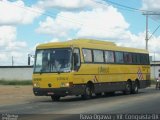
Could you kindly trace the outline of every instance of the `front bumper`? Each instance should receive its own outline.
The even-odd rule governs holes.
[[[56,95],[61,96],[74,95],[78,95],[83,94],[85,90],[85,86],[83,85],[77,85],[73,87],[69,87],[57,88],[33,88],[33,92],[35,96],[49,96]]]

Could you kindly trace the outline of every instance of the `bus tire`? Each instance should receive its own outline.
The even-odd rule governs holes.
[[[131,91],[132,87],[131,82],[129,81],[126,82],[125,90],[122,92],[126,95],[127,95],[131,94],[132,89]]]
[[[54,95],[52,96],[51,97],[52,101],[59,101],[60,100],[60,96]]]
[[[82,94],[82,98],[86,100],[91,98],[92,96],[92,90],[91,86],[87,85],[85,89],[85,91],[83,95]]]
[[[133,86],[132,89],[132,93],[134,94],[138,94],[139,86],[138,81],[135,81]]]

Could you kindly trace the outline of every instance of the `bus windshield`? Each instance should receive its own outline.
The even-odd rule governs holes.
[[[58,73],[61,72],[70,72],[71,70],[71,56],[72,50],[69,48],[64,48],[58,49],[60,48],[56,48],[54,49],[45,49],[37,50],[36,53],[35,63],[34,70],[35,73],[43,73],[58,72]]]

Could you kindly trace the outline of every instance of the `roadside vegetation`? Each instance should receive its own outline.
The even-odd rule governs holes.
[[[30,80],[22,80],[24,81],[16,80],[0,80],[0,85],[32,85],[32,81]]]

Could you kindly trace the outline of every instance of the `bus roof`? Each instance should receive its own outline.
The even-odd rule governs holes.
[[[121,51],[131,52],[144,53],[148,53],[148,51],[144,49],[139,49],[135,48],[125,47],[118,46],[113,42],[105,41],[90,39],[75,39],[71,40],[62,42],[52,42],[38,45],[37,48],[38,49],[56,48],[60,48],[73,47],[71,46],[83,48],[100,49],[108,50]]]

